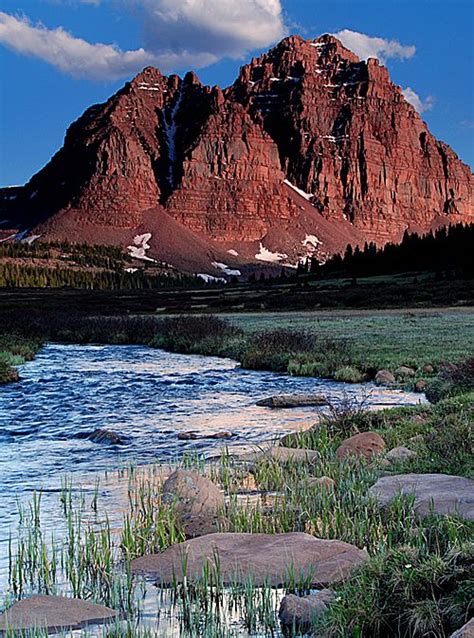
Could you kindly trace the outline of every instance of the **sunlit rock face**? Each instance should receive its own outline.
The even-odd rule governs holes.
[[[376,59],[362,61],[331,35],[311,41],[293,35],[242,68],[234,84],[226,89],[203,86],[195,74],[163,76],[158,69],[148,67],[105,103],[89,108],[68,130],[63,147],[24,188],[0,190],[2,226],[29,230],[46,238],[129,245],[135,235],[153,233],[148,257],[170,259],[179,266],[183,254],[196,254],[192,268],[206,267],[205,272],[216,274],[212,262],[225,263],[230,270],[243,263],[261,263],[257,255],[275,255],[273,263],[293,262],[310,253],[322,259],[352,243],[399,241],[405,230],[422,233],[444,224],[474,221],[473,175],[449,147],[432,136],[418,114]]]

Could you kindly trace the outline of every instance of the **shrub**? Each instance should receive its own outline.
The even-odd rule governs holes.
[[[445,398],[464,393],[474,389],[474,357],[471,357],[460,363],[456,364],[445,364],[442,368],[437,378],[430,383],[426,391],[426,396],[430,402],[435,403]]]
[[[0,384],[9,383],[13,382],[18,381],[19,377],[17,370],[4,361],[0,360]]]
[[[233,326],[227,320],[211,315],[200,315],[198,316],[180,316],[163,318],[155,324],[154,329],[155,334],[150,344],[156,347],[160,347],[173,352],[209,354],[221,354],[220,350],[225,346],[225,341],[236,337],[241,334],[241,330]]]
[[[349,383],[361,383],[363,379],[362,373],[355,367],[347,365],[337,369],[334,374],[334,379],[338,381]]]
[[[443,638],[464,624],[473,613],[472,600],[474,592],[474,544],[466,543],[441,553],[433,549],[403,546],[375,556],[368,560],[360,570],[348,580],[323,621],[328,636],[350,635],[380,637],[417,637],[428,636]]]

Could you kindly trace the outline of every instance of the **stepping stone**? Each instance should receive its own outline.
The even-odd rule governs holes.
[[[294,532],[281,534],[222,533],[211,534],[171,546],[162,553],[145,556],[132,561],[132,573],[155,575],[158,584],[170,586],[175,580],[182,581],[184,576],[192,580],[201,579],[206,563],[212,568],[218,561],[220,576],[224,584],[245,583],[251,580],[256,587],[266,584],[274,586],[284,585],[289,579],[289,575],[293,573],[296,579],[307,579],[311,585],[324,586],[343,580],[353,569],[361,564],[368,556],[367,552],[347,543],[337,540],[322,540],[305,533]],[[183,565],[187,568],[183,575]]]
[[[0,616],[0,636],[8,630],[19,630],[32,628],[43,629],[50,631],[59,631],[63,629],[79,629],[91,624],[104,623],[117,617],[118,613],[114,610],[107,607],[89,602],[81,599],[56,596],[36,595],[22,600],[16,603]]]
[[[327,404],[327,399],[325,396],[318,394],[301,394],[297,395],[279,395],[273,396],[259,400],[256,404],[258,406],[277,408],[291,408],[300,407],[319,406]]]
[[[387,506],[398,494],[415,496],[415,507],[417,514],[421,517],[427,516],[432,510],[437,514],[456,514],[468,520],[474,520],[474,481],[463,477],[443,474],[419,474],[411,473],[380,478],[368,491],[369,495],[373,496],[382,507]]]

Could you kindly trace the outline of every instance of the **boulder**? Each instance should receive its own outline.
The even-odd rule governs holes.
[[[345,440],[338,448],[336,452],[337,459],[343,459],[351,456],[362,457],[370,460],[374,455],[381,454],[385,449],[385,443],[382,437],[377,432],[364,432],[355,435]]]
[[[474,481],[463,477],[443,474],[412,474],[393,475],[381,478],[369,489],[368,494],[374,497],[382,507],[387,506],[398,494],[409,495],[414,495],[416,512],[421,517],[428,515],[432,510],[437,514],[457,514],[468,520],[474,520]]]
[[[104,444],[109,445],[122,445],[126,443],[126,438],[119,434],[109,430],[100,428],[96,428],[87,438],[92,441],[96,443]]]
[[[376,373],[374,381],[378,385],[393,385],[396,381],[395,377],[390,371],[386,370],[381,370]]]
[[[205,564],[213,567],[218,560],[220,574],[223,584],[244,583],[251,579],[255,586],[269,585],[274,586],[284,585],[292,573],[298,578],[308,579],[310,585],[326,586],[344,579],[353,569],[361,564],[368,556],[366,551],[339,540],[322,540],[301,532],[277,534],[227,533],[214,533],[171,546],[163,552],[135,559],[131,564],[132,572],[155,575],[159,584],[168,586],[176,579],[181,582],[184,576],[193,580],[201,578]],[[186,564],[186,574],[182,573]]]
[[[187,440],[210,439],[220,439],[231,438],[235,435],[233,433],[226,431],[221,431],[209,434],[201,434],[195,431],[184,431],[178,433],[177,438],[180,440]]]
[[[316,618],[325,613],[328,609],[329,605],[335,597],[335,593],[330,589],[324,589],[314,594],[302,597],[292,594],[288,594],[282,599],[279,610],[279,618],[282,624],[299,632],[310,630]]]
[[[474,617],[464,625],[450,636],[450,638],[474,638]]]
[[[258,406],[277,408],[290,408],[314,406],[320,406],[328,404],[325,395],[316,394],[301,394],[297,395],[279,395],[273,396],[259,400],[256,404]]]
[[[225,502],[224,496],[216,485],[211,481],[197,472],[190,470],[178,469],[170,475],[163,485],[163,501],[174,504],[176,516],[187,537],[193,537],[210,533],[216,531],[223,520],[221,515]]]
[[[422,369],[425,374],[434,374],[435,371],[433,366],[430,364],[424,365]]]
[[[415,371],[413,368],[406,366],[399,366],[395,371],[395,376],[404,378],[407,377],[411,377],[415,376]]]
[[[417,381],[414,386],[414,391],[418,393],[422,393],[426,390],[428,383],[424,380],[421,379]]]
[[[59,596],[35,595],[15,603],[7,611],[0,615],[0,636],[8,629],[14,630],[45,629],[50,632],[55,631],[78,629],[92,624],[103,623],[111,620],[117,617],[117,612],[107,607],[76,598],[67,598]]]
[[[417,453],[409,448],[403,446],[399,446],[394,448],[387,452],[386,457],[389,461],[402,461],[412,459],[417,457]]]
[[[263,453],[262,457],[282,463],[300,463],[304,462],[308,463],[312,463],[319,459],[320,455],[317,451],[304,448],[292,448],[281,446],[272,446]]]

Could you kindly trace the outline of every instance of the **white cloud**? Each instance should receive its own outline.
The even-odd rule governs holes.
[[[423,100],[411,87],[407,87],[402,90],[402,92],[405,98],[420,114],[433,108],[434,100],[432,96],[429,96]]]
[[[345,29],[333,34],[336,37],[341,41],[343,45],[352,51],[362,59],[366,59],[370,57],[377,58],[383,62],[390,58],[397,58],[404,59],[414,57],[417,48],[413,45],[403,45],[396,40],[387,40],[380,37],[374,37],[358,32]]]
[[[175,69],[206,66],[224,57],[238,58],[251,50],[269,45],[284,35],[285,31],[280,0],[116,0],[116,8],[128,12],[141,23],[143,36],[143,47],[125,52],[114,44],[90,43],[69,33],[62,28],[50,29],[41,24],[33,25],[26,17],[16,17],[0,11],[0,42],[17,53],[37,57],[72,76],[94,79],[112,80],[133,74],[147,65],[156,65],[166,72]],[[100,4],[100,0],[80,0],[85,4]]]

